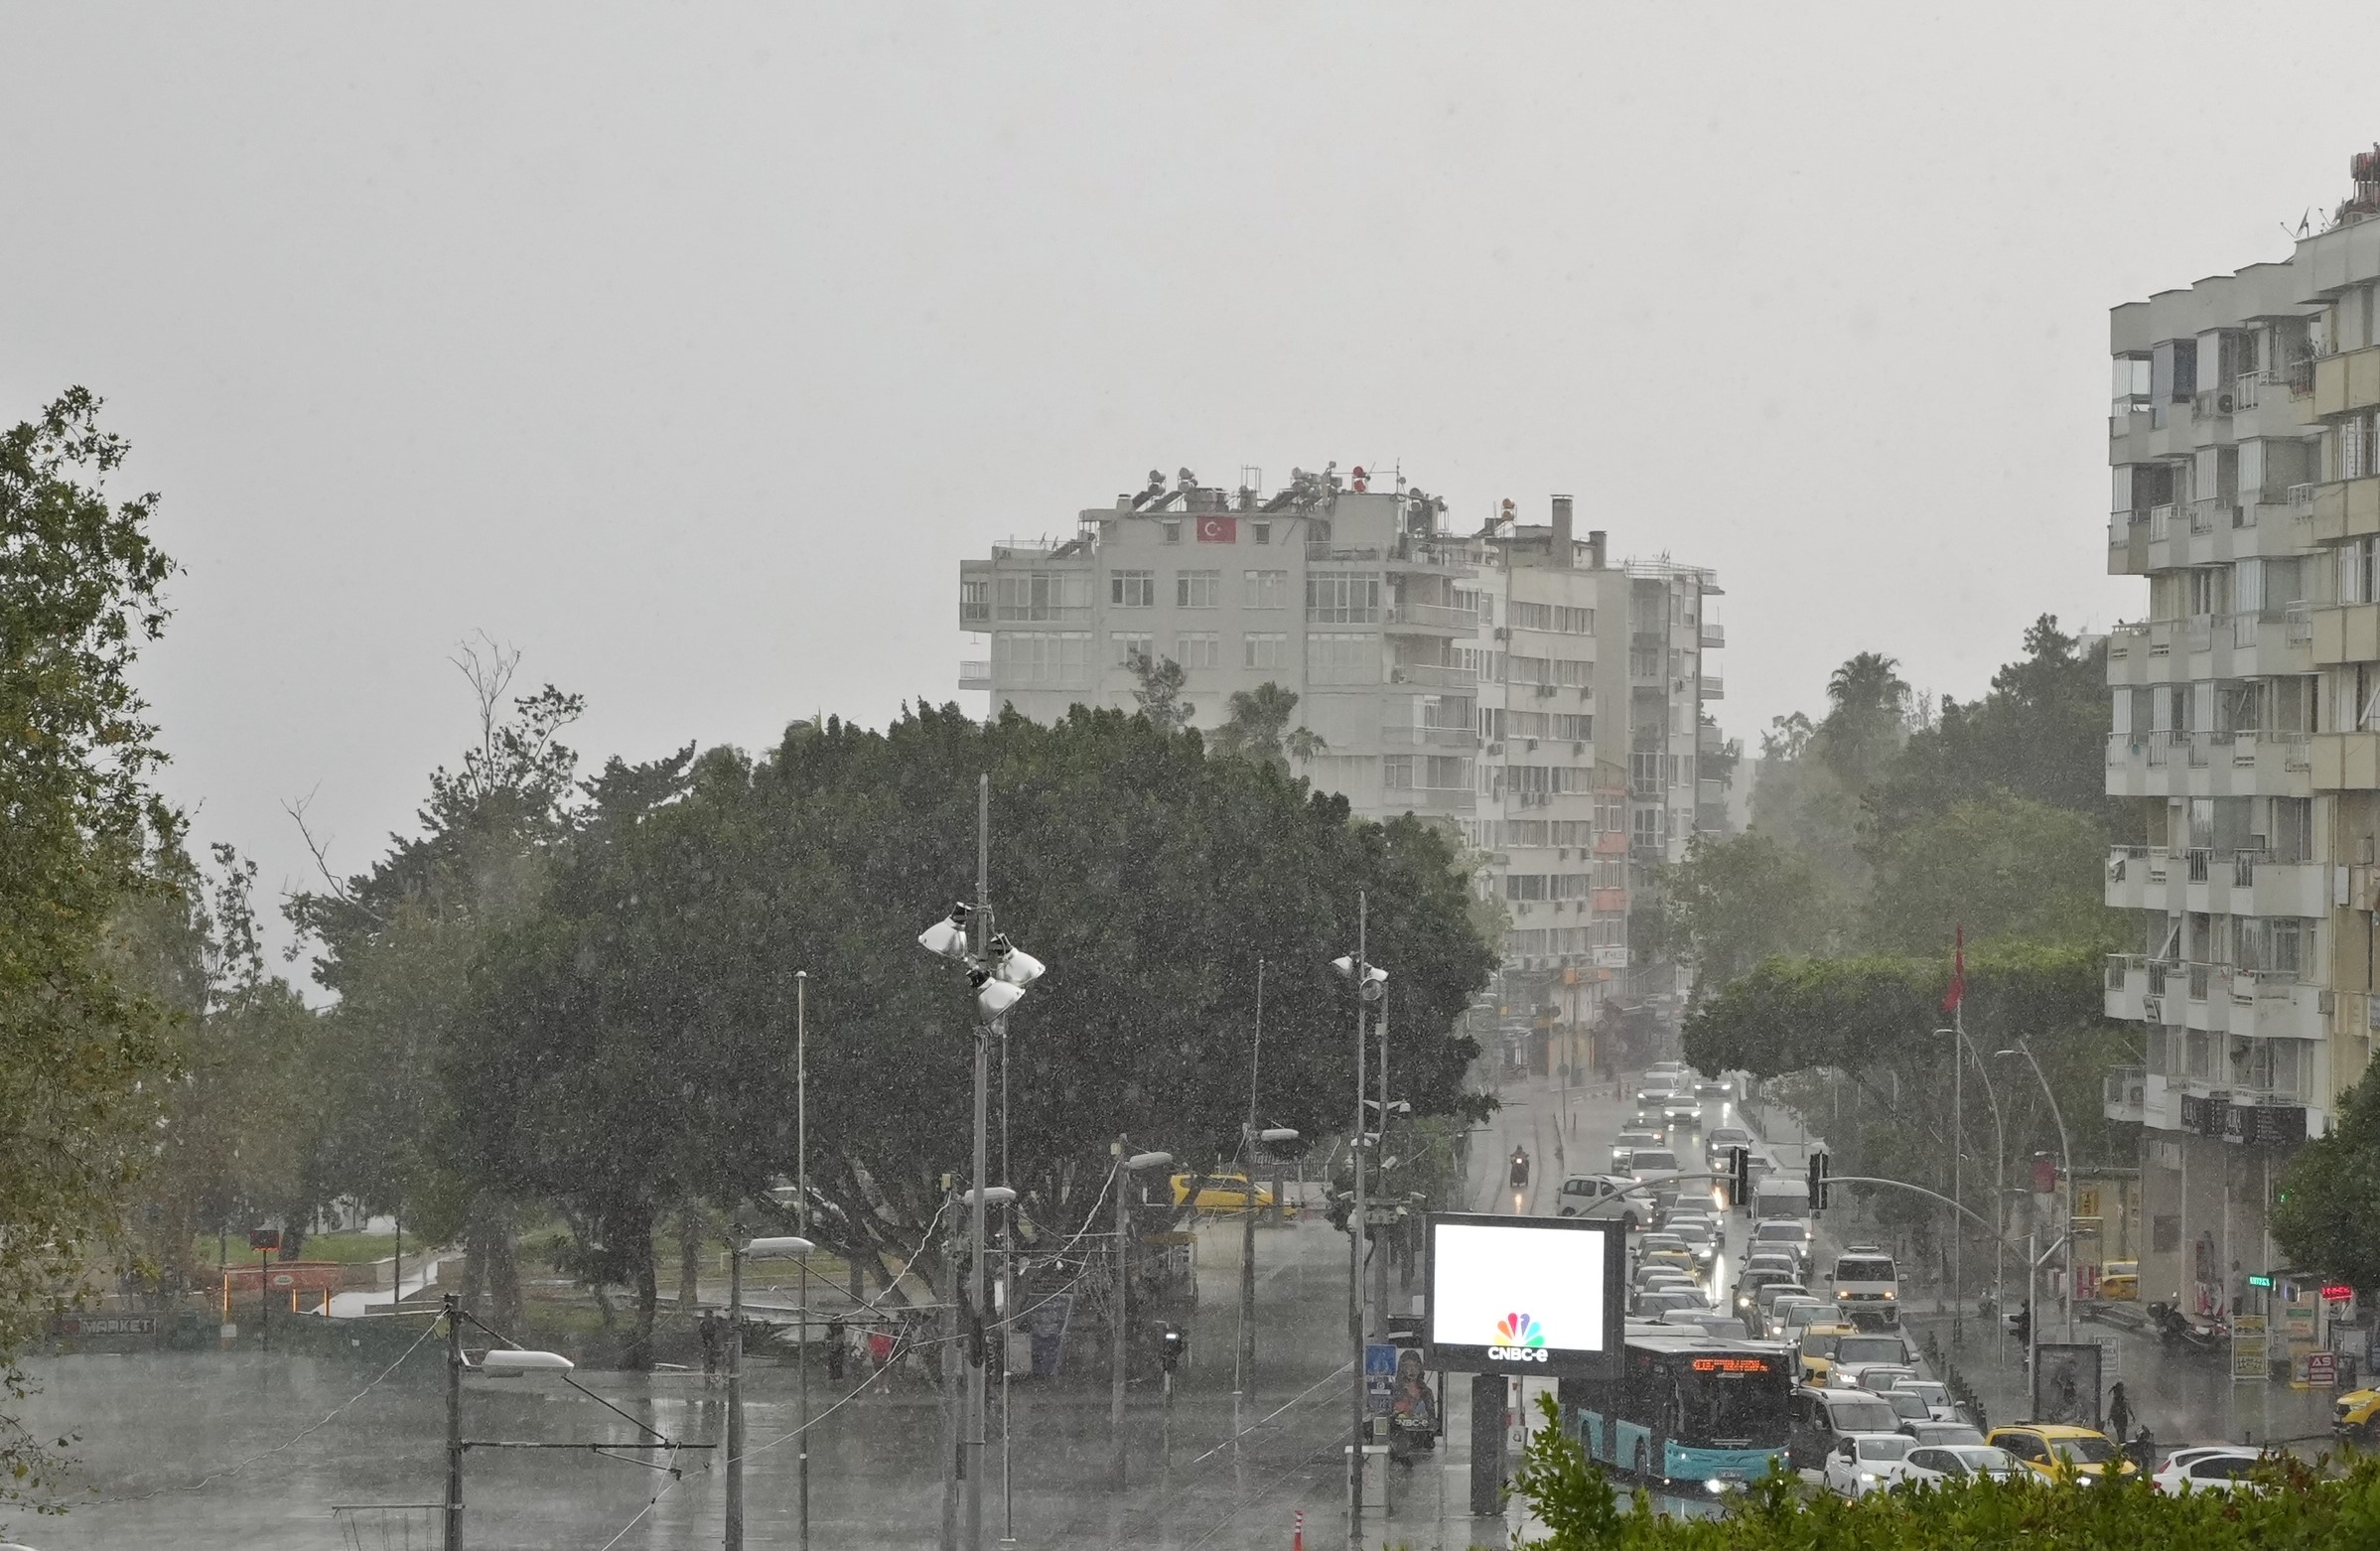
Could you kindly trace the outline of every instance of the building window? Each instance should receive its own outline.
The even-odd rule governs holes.
[[[1184,668],[1191,670],[1212,669],[1220,666],[1219,634],[1212,632],[1183,632],[1176,636],[1178,659]]]
[[[1243,635],[1244,665],[1249,670],[1272,672],[1285,666],[1286,634],[1282,633],[1250,633]]]
[[[1380,681],[1380,637],[1369,634],[1345,633],[1310,633],[1307,637],[1307,677],[1312,684],[1353,684],[1376,683]]]
[[[1243,607],[1254,609],[1281,609],[1286,607],[1286,598],[1288,573],[1284,570],[1251,570],[1244,571]]]
[[[961,581],[961,620],[966,623],[983,623],[990,619],[989,580],[981,577],[967,577]]]
[[[1516,600],[1510,603],[1508,610],[1508,623],[1510,628],[1549,632],[1553,630],[1553,611],[1551,606],[1543,603],[1520,601]]]
[[[1212,609],[1219,606],[1220,572],[1213,570],[1181,571],[1177,576],[1177,607],[1188,609]]]
[[[1178,520],[1167,520],[1162,524],[1163,532],[1163,541],[1167,544],[1179,544],[1181,540],[1182,523]]]
[[[1591,741],[1594,735],[1593,728],[1594,718],[1592,714],[1576,714],[1554,713],[1551,717],[1552,728],[1551,737],[1576,741]]]
[[[1079,571],[1030,571],[997,574],[994,580],[995,619],[1006,622],[1048,622],[1087,617],[1090,595],[1088,573]]]
[[[1146,633],[1111,633],[1112,662],[1118,667],[1133,668],[1137,659],[1153,658],[1153,635]]]
[[[1306,582],[1307,616],[1310,622],[1322,624],[1366,624],[1379,622],[1381,601],[1381,579],[1378,573],[1330,571],[1309,572]]]
[[[1001,683],[1021,685],[1079,685],[1088,680],[1091,634],[1087,632],[1051,632],[1012,631],[994,633],[992,640],[995,679]]]
[[[1153,607],[1155,596],[1155,572],[1148,570],[1125,570],[1111,573],[1111,605],[1116,607],[1137,608]]]
[[[1269,545],[1271,541],[1272,524],[1268,521],[1251,522],[1252,542],[1258,545]]]
[[[1595,612],[1593,608],[1557,606],[1554,611],[1554,629],[1563,634],[1593,634],[1595,627]]]

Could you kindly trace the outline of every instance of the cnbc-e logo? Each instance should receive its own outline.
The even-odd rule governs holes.
[[[1495,1341],[1486,1348],[1489,1359],[1544,1363],[1549,1360],[1542,1326],[1526,1313],[1507,1313],[1497,1322],[1494,1330]]]

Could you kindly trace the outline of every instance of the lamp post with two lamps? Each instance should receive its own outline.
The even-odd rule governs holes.
[[[1126,1154],[1126,1141],[1120,1137],[1110,1147],[1116,1162],[1112,1185],[1116,1198],[1115,1235],[1111,1297],[1111,1483],[1118,1492],[1126,1487],[1128,1467],[1125,1428],[1125,1402],[1129,1340],[1129,1284],[1130,1187],[1134,1176],[1144,1172],[1171,1167],[1175,1159],[1169,1152],[1156,1151]]]
[[[2069,1135],[2054,1093],[2027,1040],[2019,1036],[2013,1048],[1995,1052],[1996,1058],[2011,1058],[2021,1056],[2031,1068],[2049,1106],[2059,1135],[2061,1156],[2066,1178],[2066,1232],[2059,1241],[2068,1248],[2068,1264],[2075,1260],[2075,1183]],[[2075,1333],[2072,1283],[2070,1275],[2060,1297],[2066,1308],[2066,1339],[2072,1342]]]
[[[1996,1167],[1995,1245],[1995,1309],[2005,1309],[2005,1249],[1998,1232],[2005,1229],[2006,1166],[2007,1154],[2002,1113],[1997,1102],[1996,1090],[1979,1051],[1963,1033],[1963,1018],[1957,1025],[1933,1031],[1937,1037],[1948,1036],[1954,1041],[1954,1069],[1962,1073],[1966,1059],[1973,1059],[1985,1086],[1995,1128]],[[1954,1288],[1953,1346],[1963,1340],[1964,1288],[1963,1280]],[[1963,1157],[1964,1134],[1962,1109],[1952,1138],[1953,1154]],[[1965,1233],[1954,1217],[1953,1226],[1963,1244]],[[1963,1094],[1963,1087],[1954,1079],[1954,1090]],[[1996,1340],[1996,1346],[2004,1349],[2004,1342]]]

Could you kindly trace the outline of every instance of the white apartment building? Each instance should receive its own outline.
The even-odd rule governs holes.
[[[2380,168],[2358,157],[2359,190],[2331,230],[2299,241],[2294,255],[2113,309],[2110,571],[2149,580],[2148,618],[2111,634],[2108,792],[2138,801],[2144,845],[2117,846],[2107,862],[2106,904],[2135,914],[2137,949],[2108,963],[2106,1014],[2140,1026],[2147,1061],[2107,1077],[2105,1113],[2142,1124],[2143,1298],[2172,1298],[2200,1313],[2266,1300],[2246,1279],[2277,1267],[2267,1226],[2274,1186],[2297,1147],[2327,1130],[2339,1095],[2363,1075],[2380,1010],[2374,987],[2376,847],[2380,847]]]
[[[1271,681],[1299,694],[1298,719],[1329,746],[1300,772],[1368,818],[1413,813],[1449,820],[1489,860],[1483,881],[1510,909],[1504,998],[1570,1030],[1550,1061],[1588,1062],[1581,1035],[1610,993],[1646,999],[1676,992],[1674,969],[1629,963],[1627,912],[1647,899],[1655,864],[1677,860],[1707,809],[1696,777],[1701,704],[1722,692],[1701,653],[1721,640],[1707,601],[1719,591],[1712,572],[1669,564],[1609,566],[1604,532],[1575,536],[1571,499],[1558,495],[1542,527],[1501,520],[1467,538],[1441,530],[1443,503],[1417,491],[1375,492],[1300,472],[1288,489],[1264,497],[1251,472],[1236,493],[1199,485],[1186,472],[1171,490],[1153,474],[1149,489],[1080,512],[1071,537],[995,544],[988,559],[961,561],[961,629],[989,634],[988,654],[962,665],[960,684],[1037,720],[1054,720],[1075,704],[1134,709],[1136,655],[1182,663],[1194,726],[1211,731],[1227,719],[1230,694]]]

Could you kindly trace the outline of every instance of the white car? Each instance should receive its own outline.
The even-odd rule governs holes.
[[[1893,1385],[1894,1389],[1915,1394],[1926,1405],[1928,1418],[1936,1421],[1961,1422],[1965,1420],[1943,1383],[1937,1380],[1914,1378],[1903,1378]]]
[[[2024,1467],[2005,1451],[1990,1445],[1975,1444],[1914,1445],[1900,1468],[1900,1479],[1929,1485],[1986,1475],[2004,1480],[2020,1480],[2030,1476]]]
[[[1908,1368],[1908,1349],[1898,1334],[1856,1333],[1843,1336],[1838,1340],[1829,1372],[1828,1386],[1839,1388],[1863,1387],[1860,1379],[1867,1368],[1880,1365]]]
[[[1844,1434],[1830,1453],[1823,1474],[1826,1487],[1848,1498],[1888,1487],[1901,1477],[1914,1442],[1900,1433],[1861,1433]]]
[[[1875,1392],[1881,1392],[1916,1379],[1917,1375],[1913,1367],[1901,1363],[1880,1362],[1865,1367],[1859,1375],[1858,1386]]]
[[[2235,1446],[2208,1446],[2176,1450],[2151,1480],[2159,1491],[2176,1495],[2185,1490],[2196,1491],[2243,1489],[2253,1491],[2263,1488],[2246,1479],[2262,1458],[2256,1450]]]

